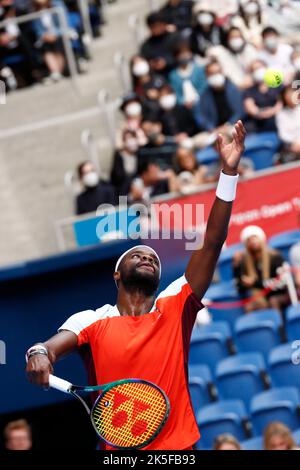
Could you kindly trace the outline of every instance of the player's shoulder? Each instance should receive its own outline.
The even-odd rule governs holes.
[[[78,312],[69,317],[65,323],[59,329],[59,331],[66,329],[72,328],[72,331],[77,332],[81,331],[86,328],[106,318],[115,316],[119,316],[119,313],[116,307],[109,304],[107,304],[95,310],[90,309]]]
[[[180,293],[185,285],[188,285],[185,275],[183,275],[177,279],[167,286],[158,296],[156,300],[157,301],[168,297],[175,296]]]

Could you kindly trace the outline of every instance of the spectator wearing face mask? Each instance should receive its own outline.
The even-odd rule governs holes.
[[[116,205],[116,195],[113,186],[109,183],[102,181],[93,163],[89,161],[85,161],[79,165],[77,170],[78,174],[78,178],[84,189],[77,197],[76,204],[76,214],[81,215],[87,213],[96,211],[100,204],[109,204]]]
[[[137,138],[135,132],[126,130],[123,135],[123,148],[120,150],[115,152],[114,157],[113,164],[111,172],[111,182],[116,188],[118,196],[127,195],[130,189],[131,183],[137,172],[138,162],[138,155],[139,147]]]
[[[194,18],[194,24],[193,31],[191,37],[191,45],[193,53],[197,54],[203,57],[205,57],[209,49],[213,46],[223,44],[225,36],[224,32],[221,27],[216,24],[216,20],[217,18],[215,13],[212,9],[209,4],[200,2],[195,4],[193,12]]]
[[[263,43],[263,47],[258,56],[261,60],[265,62],[268,68],[272,68],[281,70],[284,74],[285,83],[288,83],[292,80],[294,72],[292,62],[292,58],[293,48],[288,44],[280,42],[280,37],[278,32],[275,28],[271,27],[267,27],[262,31]]]
[[[203,93],[200,104],[195,107],[195,118],[199,128],[205,131],[216,134],[222,132],[227,132],[235,122],[243,118],[244,113],[242,95],[240,91],[224,74],[220,65],[217,61],[213,61],[206,65],[206,75],[208,84],[208,88]]]
[[[266,132],[277,132],[277,127],[275,117],[282,107],[281,95],[281,88],[269,88],[264,81],[264,76],[266,69],[266,64],[260,60],[256,60],[251,65],[250,69],[253,79],[254,85],[244,92],[244,105],[247,116],[247,124],[246,126],[249,132],[257,133]]]
[[[206,177],[206,173],[207,169],[204,165],[200,165],[197,161],[196,157],[193,151],[180,146],[177,150],[175,157],[175,165],[177,172],[178,191],[184,194],[187,194],[193,191],[198,187],[203,184],[207,183]]]
[[[160,11],[164,16],[167,23],[167,27],[169,31],[173,31],[188,32],[191,28],[192,18],[193,0],[168,0],[166,4],[162,7]]]
[[[177,189],[177,183],[176,176],[173,170],[162,171],[158,165],[152,162],[145,160],[140,163],[138,170],[138,177],[134,179],[131,186],[129,198],[130,198],[131,202],[140,202],[149,203],[151,198],[165,194],[171,191],[171,192]]]
[[[169,33],[167,29],[167,23],[164,14],[160,12],[156,12],[150,14],[147,18],[147,24],[150,31],[150,37],[141,45],[140,54],[148,61],[153,72],[165,75],[167,75],[174,65],[174,59],[173,50],[175,41],[177,36],[176,33]]]
[[[299,90],[295,90],[291,84],[282,90],[283,109],[276,115],[276,120],[279,136],[283,144],[283,148],[281,151],[279,163],[286,163],[291,161],[300,160],[300,115],[299,94]]]
[[[124,96],[121,104],[120,109],[123,112],[124,120],[119,131],[117,132],[116,141],[116,149],[123,149],[123,139],[124,131],[127,130],[134,131],[137,137],[139,146],[144,146],[147,142],[146,137],[141,127],[143,116],[143,111],[141,101],[139,97],[134,93],[129,93],[128,95]]]
[[[246,42],[240,29],[236,27],[231,27],[228,32],[226,37],[225,46],[219,46],[211,48],[209,52],[209,56],[215,57],[222,67],[225,75],[230,76],[231,80],[238,88],[243,89],[249,87],[252,83],[252,79],[249,73],[249,66],[257,57],[258,52],[254,46]]]
[[[264,12],[261,2],[257,0],[242,0],[239,6],[239,10],[237,14],[233,15],[230,22],[232,27],[238,27],[241,31],[245,40],[249,43],[253,44],[256,48],[260,48],[262,44],[262,39],[261,34],[263,30],[267,24],[267,16]]]
[[[145,92],[148,87],[152,85],[156,80],[161,83],[164,83],[165,81],[163,77],[154,73],[150,68],[150,66],[146,59],[139,55],[132,56],[130,63],[130,71],[131,75],[132,87],[133,91],[141,98],[145,96]]]
[[[149,118],[159,120],[161,111],[160,105],[159,103],[160,91],[163,86],[167,84],[167,81],[159,75],[154,75],[150,82],[144,86],[144,95],[141,99],[142,106],[143,112],[143,117],[146,121]]]
[[[177,103],[176,95],[170,85],[165,85],[161,88],[159,101],[161,109],[160,120],[163,126],[163,133],[167,136],[175,136],[176,142],[180,142],[188,137],[196,134],[198,129],[192,110],[185,107]]]
[[[189,43],[187,41],[178,43],[175,49],[175,56],[177,67],[169,74],[169,82],[176,94],[178,104],[186,106],[188,108],[192,108],[199,100],[203,92],[207,86],[207,82],[204,67],[199,65],[195,62],[191,48]]]

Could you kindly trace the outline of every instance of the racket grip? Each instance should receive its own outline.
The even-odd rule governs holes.
[[[69,393],[72,385],[71,383],[67,381],[50,374],[49,377],[49,386],[60,391],[65,393]]]

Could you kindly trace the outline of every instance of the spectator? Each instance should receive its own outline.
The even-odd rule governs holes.
[[[205,71],[204,67],[199,65],[195,62],[191,48],[188,42],[180,42],[175,49],[175,56],[177,67],[169,74],[169,81],[176,94],[178,104],[191,108],[198,102],[203,92],[207,86]]]
[[[217,17],[210,5],[202,2],[200,2],[195,4],[193,12],[195,25],[191,36],[191,46],[194,53],[199,55],[205,57],[209,48],[222,44],[224,40],[224,33],[221,27],[216,24]]]
[[[191,28],[192,16],[193,0],[168,0],[164,7],[159,11],[165,16],[167,24],[168,31],[174,32],[175,31],[183,31],[188,33]]]
[[[160,76],[155,74],[151,71],[150,66],[146,59],[139,55],[132,56],[130,63],[130,68],[132,83],[132,88],[135,93],[141,98],[145,96],[145,92],[148,87],[155,82],[155,78],[156,79],[160,80],[162,84],[164,82],[164,78]]]
[[[81,215],[87,213],[96,211],[100,204],[109,204],[116,205],[116,198],[115,191],[112,185],[109,183],[102,181],[93,163],[89,161],[85,161],[78,166],[78,177],[85,190],[77,196],[76,207],[76,214]]]
[[[298,294],[298,298],[300,299],[300,242],[299,242],[294,245],[291,248],[289,253],[289,257],[291,264],[294,269],[294,278]]]
[[[6,450],[19,451],[26,451],[32,449],[32,436],[31,429],[29,425],[25,419],[21,419],[19,420],[13,421],[7,424],[4,430],[5,448]]]
[[[139,149],[138,140],[134,131],[126,130],[124,132],[123,140],[124,144],[123,149],[115,151],[113,164],[111,174],[111,182],[116,188],[117,192],[119,196],[124,195],[128,195],[131,184],[132,181],[137,172],[138,162],[138,153]]]
[[[277,69],[281,70],[284,74],[285,79],[285,83],[289,83],[292,80],[294,71],[291,59],[292,58],[293,48],[288,44],[280,42],[280,37],[278,32],[275,28],[271,27],[267,27],[262,31],[263,43],[263,47],[258,56],[268,67]]]
[[[196,106],[195,111],[195,118],[199,128],[202,130],[216,133],[225,132],[237,121],[242,118],[244,113],[243,108],[242,94],[238,88],[227,78],[226,78],[220,65],[217,61],[211,61],[206,67],[206,75],[208,83],[208,87],[204,92],[202,96],[200,105]]]
[[[248,0],[240,2],[239,10],[238,14],[234,15],[231,20],[231,25],[239,28],[247,42],[252,43],[255,47],[260,48],[262,44],[261,34],[266,24],[267,18],[263,11],[263,9],[260,1],[256,0]]]
[[[245,246],[245,252],[241,253],[236,253],[233,260],[234,275],[239,293],[243,297],[251,297],[258,296],[256,299],[246,304],[245,308],[246,312],[267,308],[272,308],[276,309],[281,313],[282,306],[288,306],[288,296],[286,288],[280,286],[265,295],[262,295],[264,290],[277,275],[277,269],[282,266],[284,259],[282,255],[277,251],[269,248],[266,242],[266,236],[263,230],[257,226],[247,226],[241,233],[241,240]]]
[[[177,185],[176,176],[173,170],[162,171],[157,164],[145,160],[139,165],[138,176],[132,183],[129,197],[132,202],[141,202],[148,203],[152,197],[161,195],[177,189]]]
[[[150,81],[144,87],[144,95],[141,99],[143,113],[143,117],[145,120],[150,119],[155,119],[159,120],[161,110],[159,102],[160,92],[161,89],[167,82],[162,76],[158,75],[153,75]]]
[[[181,193],[185,194],[191,192],[197,188],[200,184],[205,184],[206,180],[206,167],[198,164],[196,157],[192,150],[187,149],[180,146],[177,150],[175,157],[175,165],[178,172],[177,180],[178,182],[178,189]]]
[[[160,97],[159,101],[161,109],[161,114],[160,119],[163,126],[162,132],[167,136],[175,136],[176,142],[180,142],[188,137],[195,135],[197,131],[197,127],[192,110],[176,103],[176,96],[172,88],[168,85],[164,85],[160,92]]]
[[[141,55],[148,61],[153,72],[163,74],[167,74],[174,67],[174,56],[173,52],[174,42],[176,37],[176,33],[169,33],[167,29],[167,23],[164,14],[160,12],[156,12],[150,14],[147,18],[147,24],[150,30],[150,36],[143,44],[140,51]]]
[[[264,449],[273,451],[276,450],[281,450],[286,451],[295,450],[297,446],[294,440],[291,432],[287,426],[282,423],[278,422],[274,422],[269,424],[266,428],[264,432]]]
[[[16,17],[16,9],[13,0],[1,0],[0,5],[1,10],[0,15],[0,21],[7,20],[11,20],[8,24],[0,29],[0,64],[1,76],[5,81],[8,89],[12,90],[18,87],[22,87],[30,85],[33,83],[32,71],[32,62],[30,49],[31,45],[26,36],[19,25],[12,20]]]
[[[43,56],[44,61],[50,74],[50,79],[56,82],[62,78],[65,67],[65,59],[60,27],[57,15],[50,14],[47,10],[52,7],[60,6],[65,9],[64,4],[59,0],[34,0],[34,7],[37,12],[44,12],[42,16],[34,21],[34,27],[37,38],[36,47],[39,48]]]
[[[235,437],[229,434],[224,434],[217,437],[214,442],[213,449],[219,451],[224,451],[241,450],[241,447],[239,443]]]
[[[212,48],[209,52],[210,57],[215,57],[221,65],[226,76],[230,76],[233,83],[240,89],[244,89],[252,85],[252,80],[249,74],[249,66],[257,57],[257,51],[253,45],[246,42],[240,29],[236,27],[231,27],[228,31],[225,43],[225,47],[219,46]]]
[[[123,138],[125,130],[130,130],[135,132],[138,139],[139,146],[144,146],[147,142],[146,137],[141,127],[143,117],[143,113],[141,101],[139,97],[134,93],[129,93],[128,95],[124,96],[120,108],[124,115],[125,119],[120,129],[117,134],[116,139],[116,149],[122,149],[124,145]]]
[[[264,81],[264,76],[266,69],[266,64],[260,60],[256,60],[251,65],[250,69],[253,79],[254,85],[244,92],[244,104],[245,110],[248,116],[246,128],[250,132],[258,133],[265,132],[277,132],[277,127],[275,118],[282,108],[282,102],[280,94],[281,88],[269,88]]]
[[[293,80],[300,80],[300,49],[295,49],[292,54],[291,59],[294,70],[294,75]]]
[[[279,163],[286,163],[292,161],[299,160],[300,156],[300,120],[299,91],[295,90],[291,84],[282,90],[283,109],[277,114],[276,119],[279,136],[283,143],[283,147],[280,156]]]

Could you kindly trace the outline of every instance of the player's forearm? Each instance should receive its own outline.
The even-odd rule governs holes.
[[[39,353],[47,356],[52,365],[59,359],[75,350],[77,346],[77,336],[73,333],[69,331],[62,331],[43,343],[38,343],[30,348],[27,353],[27,360],[32,356],[38,355]]]
[[[207,227],[204,242],[204,247],[209,247],[219,252],[220,252],[223,245],[227,237],[228,229],[232,208],[233,202],[226,202],[216,197],[208,219]]]

